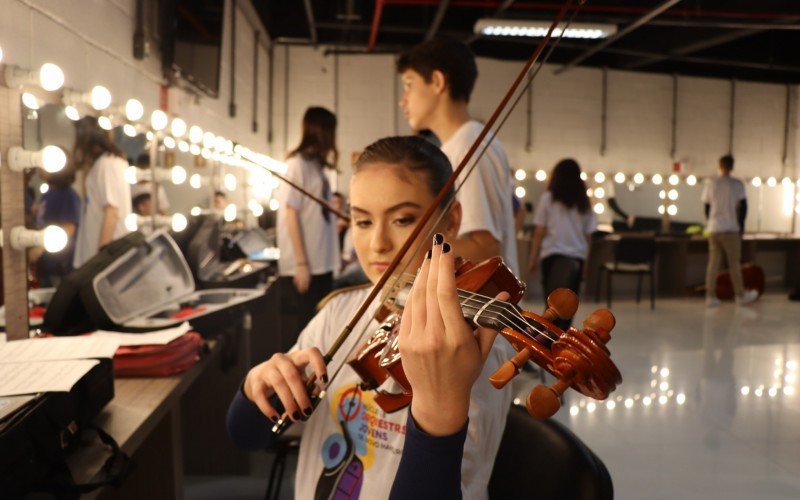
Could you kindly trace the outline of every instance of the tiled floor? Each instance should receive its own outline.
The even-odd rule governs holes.
[[[800,499],[800,303],[788,301],[785,295],[767,295],[751,307],[737,307],[729,302],[716,309],[706,309],[700,299],[658,300],[656,311],[629,301],[613,305],[618,323],[608,347],[623,376],[623,382],[607,402],[598,403],[571,392],[557,418],[569,426],[605,462],[613,478],[617,499]],[[583,304],[576,317],[581,318],[596,308],[597,304]],[[531,384],[520,391],[523,402]]]
[[[706,309],[701,299],[659,299],[656,310],[625,300],[614,304],[613,311],[618,321],[609,346],[625,380],[608,402],[598,403],[571,392],[556,417],[572,429],[606,464],[612,476],[618,500],[733,499],[800,499],[800,307],[800,303],[790,302],[782,295],[767,295],[750,308],[738,308],[729,302],[716,309]],[[218,498],[217,492],[228,498],[262,498],[268,469],[264,465],[262,479],[240,480],[232,478],[190,478],[186,498]],[[520,379],[515,387],[523,401],[535,381]],[[599,305],[587,301],[575,316],[582,319]],[[288,470],[283,492],[287,496],[293,472]]]

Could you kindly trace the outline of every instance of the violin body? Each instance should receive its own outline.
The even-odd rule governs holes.
[[[577,310],[578,298],[568,289],[557,289],[548,299],[548,307],[543,315],[521,310],[514,305],[523,297],[526,287],[504,264],[499,256],[475,266],[464,260],[457,262],[456,284],[466,320],[474,326],[494,328],[513,346],[518,354],[502,365],[489,380],[496,388],[503,388],[529,359],[559,379],[552,387],[539,386],[531,392],[527,404],[530,414],[544,419],[555,413],[560,405],[558,398],[568,386],[594,399],[605,399],[621,381],[621,375],[611,359],[606,343],[616,322],[610,311],[603,309],[596,311],[585,322],[582,331],[571,327],[566,333],[552,323],[558,318],[571,318]],[[375,402],[388,414],[410,405],[413,394],[403,369],[397,340],[406,292],[391,294],[375,315],[383,323],[348,363],[362,379],[362,390],[376,390]],[[391,379],[397,383],[400,392],[389,392],[380,388]],[[502,290],[512,296],[501,304],[493,299]],[[399,288],[409,287],[413,279],[405,277]]]

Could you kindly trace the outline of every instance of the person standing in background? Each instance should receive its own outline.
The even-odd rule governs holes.
[[[742,181],[731,176],[734,165],[734,158],[730,155],[725,155],[719,159],[718,165],[719,177],[707,183],[701,197],[708,222],[708,231],[709,257],[706,274],[706,306],[715,308],[721,304],[715,294],[717,274],[720,268],[723,253],[725,254],[737,303],[742,305],[754,302],[758,297],[757,290],[745,290],[741,270],[741,243],[747,211],[745,187]]]
[[[585,264],[590,250],[591,236],[597,227],[596,217],[590,206],[585,183],[580,177],[581,169],[574,159],[563,159],[554,167],[546,192],[542,194],[534,212],[534,233],[529,263],[529,271],[534,274],[541,263],[543,292],[545,298],[557,288],[569,288],[578,295],[581,282],[585,273]],[[571,321],[558,320],[555,324],[564,329],[570,326]]]
[[[478,74],[474,55],[464,43],[449,37],[438,37],[418,45],[399,56],[396,66],[403,85],[403,95],[399,103],[411,128],[416,131],[431,130],[441,142],[441,149],[456,169],[484,127],[469,115],[468,105]],[[515,222],[512,206],[513,186],[509,164],[501,143],[495,138],[491,142],[472,173],[460,185],[457,196],[463,207],[463,216],[460,232],[454,244],[457,254],[476,263],[498,255],[502,256],[506,264],[516,273],[519,267],[517,256]]]
[[[62,278],[73,270],[73,261],[75,250],[75,236],[79,226],[81,214],[81,204],[79,195],[72,187],[75,177],[75,171],[71,165],[58,173],[51,174],[44,171],[40,172],[40,176],[48,184],[49,188],[39,201],[36,216],[36,227],[41,229],[49,225],[56,225],[64,229],[68,237],[67,246],[61,251],[56,254],[38,251],[31,258],[36,261],[37,276],[42,287],[54,287],[58,286]]]
[[[125,219],[131,212],[131,198],[130,187],[124,176],[128,163],[123,154],[100,127],[95,117],[86,117],[76,122],[77,131],[74,152],[75,164],[84,167],[84,199],[83,214],[78,230],[73,267],[78,268],[96,254],[100,248],[112,241],[121,237],[128,233],[125,224]]]
[[[339,264],[338,247],[336,232],[336,216],[296,189],[283,182],[277,195],[280,205],[277,223],[277,234],[280,258],[278,263],[282,310],[282,341],[287,347],[293,345],[302,330],[315,314],[315,305],[333,289],[333,272]],[[288,156],[285,177],[319,198],[332,202],[332,193],[324,169],[335,168],[338,157],[335,141],[337,120],[333,113],[323,107],[309,107],[303,116],[301,142]]]

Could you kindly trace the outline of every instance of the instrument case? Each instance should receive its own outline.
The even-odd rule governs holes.
[[[209,290],[196,290],[193,276],[176,243],[164,229],[154,233],[147,238],[145,244],[131,249],[94,277],[91,288],[81,290],[81,298],[92,321],[97,328],[137,332],[170,328],[187,320],[199,333],[207,333],[230,324],[230,315],[240,316],[249,303],[264,295],[264,289],[221,288]]]

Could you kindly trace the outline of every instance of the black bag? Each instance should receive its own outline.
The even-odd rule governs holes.
[[[105,316],[94,294],[92,283],[95,276],[106,268],[127,251],[145,244],[145,238],[143,234],[138,232],[133,232],[102,247],[99,252],[82,266],[71,273],[60,283],[47,308],[43,320],[43,330],[56,335],[74,335],[88,332],[94,330],[98,326],[92,321],[92,317]]]
[[[59,392],[39,394],[15,409],[0,416],[0,498],[20,498],[32,492],[54,493],[58,498],[77,498],[79,494],[107,485],[118,485],[130,471],[132,465],[129,458],[121,451],[114,439],[90,422],[113,397],[114,392],[112,359],[103,359],[76,383],[70,392]],[[111,454],[105,464],[99,481],[88,484],[75,484],[65,460],[66,454],[79,440],[82,433],[91,430],[96,432],[103,443],[111,449]]]

